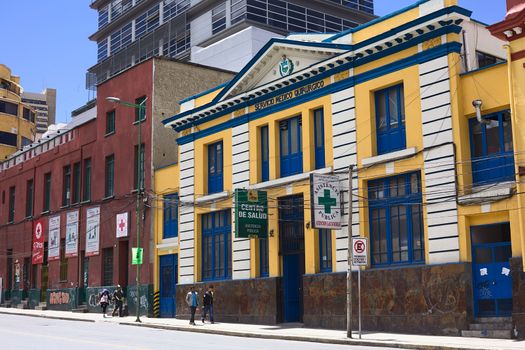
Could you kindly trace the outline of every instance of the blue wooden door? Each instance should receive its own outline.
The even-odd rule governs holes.
[[[475,315],[480,317],[507,316],[511,315],[512,311],[512,283],[509,260],[511,256],[511,242],[497,242],[499,243],[476,244],[472,246],[473,258],[474,302],[474,307]]]
[[[302,276],[304,272],[304,209],[303,196],[298,196],[286,197],[279,200],[279,221],[280,251],[283,263],[282,290],[282,303],[283,322],[302,322]]]
[[[173,318],[176,314],[176,305],[175,301],[176,295],[176,289],[178,269],[178,259],[176,254],[160,256],[160,316],[164,318]]]

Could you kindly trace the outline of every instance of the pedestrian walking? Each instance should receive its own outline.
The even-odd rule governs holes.
[[[189,325],[195,325],[195,314],[198,304],[198,295],[196,291],[195,290],[194,286],[192,286],[186,296],[186,302],[190,308],[191,314]]]
[[[102,308],[104,319],[106,316],[106,311],[109,304],[110,298],[109,300],[110,294],[109,290],[105,289],[104,289],[100,292],[99,297],[99,303]]]
[[[113,294],[114,308],[112,314],[114,318],[118,310],[118,313],[119,317],[123,317],[122,311],[123,305],[123,297],[124,297],[122,289],[120,285],[117,285],[117,289],[115,290]]]
[[[202,317],[201,316],[202,323],[205,323],[206,316],[209,312],[209,314],[210,321],[213,325],[214,321],[213,306],[214,294],[213,289],[213,285],[209,285],[208,290],[204,293],[203,298],[203,300]]]

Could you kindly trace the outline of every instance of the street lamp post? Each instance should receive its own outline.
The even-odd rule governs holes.
[[[141,209],[140,205],[142,186],[142,181],[145,181],[141,177],[141,153],[142,149],[141,140],[141,126],[143,119],[143,110],[145,113],[145,104],[147,100],[147,97],[142,100],[139,104],[136,104],[124,101],[117,97],[106,97],[106,100],[111,102],[138,109],[139,116],[138,123],[138,130],[137,161],[137,174],[136,172],[137,180],[136,204],[137,228],[137,254],[140,254],[140,231]],[[141,322],[140,317],[140,264],[136,264],[136,285],[137,289],[136,316],[136,322]]]

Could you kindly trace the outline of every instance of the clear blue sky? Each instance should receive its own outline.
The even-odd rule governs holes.
[[[71,111],[83,105],[90,97],[85,87],[85,74],[87,69],[96,63],[96,45],[87,38],[97,29],[97,12],[89,8],[90,0],[1,0],[0,13],[2,13],[3,28],[2,49],[0,53],[0,63],[5,64],[12,69],[13,74],[21,76],[21,83],[26,91],[39,92],[47,87],[57,88],[57,121],[62,122],[69,121]],[[473,18],[489,24],[500,21],[505,15],[505,0],[459,0],[459,5],[474,11]],[[416,0],[375,0],[376,15],[385,15],[411,4]]]

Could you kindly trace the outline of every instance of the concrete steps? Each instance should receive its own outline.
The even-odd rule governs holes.
[[[0,304],[0,307],[7,308],[11,308],[12,306],[10,302],[8,302],[10,301],[6,302],[2,304]]]
[[[491,338],[500,339],[512,339],[513,336],[512,319],[511,317],[484,317],[480,318],[476,318],[474,323],[470,324],[469,330],[462,330],[460,334],[464,337]]]
[[[18,309],[27,309],[31,308],[29,306],[29,302],[26,298],[25,300],[21,300],[21,304],[20,302],[16,307]]]

